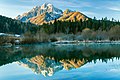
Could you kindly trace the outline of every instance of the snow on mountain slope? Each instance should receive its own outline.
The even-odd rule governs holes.
[[[59,18],[62,14],[63,13],[62,10],[59,9],[55,7],[51,4],[46,3],[41,6],[36,6],[30,11],[21,15],[19,15],[15,18],[18,20],[23,21],[21,22],[26,22],[31,18],[38,16],[44,13],[47,13],[51,16],[48,16],[47,21],[54,20],[52,19]],[[46,16],[47,18],[47,15]],[[48,20],[48,18],[49,18],[49,19]]]
[[[18,15],[16,18],[16,19],[21,21],[24,22],[30,22],[37,25],[42,25],[44,23],[48,23],[52,22],[53,23],[55,19],[62,21],[73,21],[78,20],[76,21],[84,20],[82,21],[87,20],[88,20],[88,17],[83,14],[80,12],[78,12],[67,9],[63,12],[63,11],[55,7],[51,4],[47,3],[46,3],[41,6],[36,6],[30,11],[21,15]]]

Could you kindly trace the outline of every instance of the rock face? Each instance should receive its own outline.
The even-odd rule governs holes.
[[[63,15],[69,14],[71,12],[75,12],[69,9],[66,9],[63,13]]]
[[[45,12],[47,13],[44,13],[40,15],[29,19],[30,22],[35,24],[40,25],[44,23],[48,23],[48,22],[56,19],[60,17],[62,15],[58,14],[51,13]]]
[[[68,20],[73,21],[77,20],[76,21],[84,20],[82,21],[87,20],[88,20],[88,17],[83,14],[79,12],[67,12],[65,11],[63,15],[64,16],[62,16],[57,20],[64,21],[70,21]]]
[[[16,17],[17,20],[20,20],[20,21],[25,22],[29,21],[30,18],[37,17],[37,18],[39,17],[40,18],[44,19],[46,21],[54,20],[55,18],[59,18],[63,12],[62,12],[63,11],[53,6],[52,4],[48,4],[48,3],[43,4],[42,6],[37,6],[35,7],[30,11],[26,13],[24,13],[25,14],[19,15]],[[45,17],[43,18],[43,17]],[[42,17],[41,17],[42,16]],[[32,20],[33,20],[33,19]]]
[[[30,22],[35,24],[40,25],[44,23],[54,22],[55,19],[62,21],[70,21],[68,20],[73,21],[78,20],[78,21],[82,19],[82,20],[86,20],[89,18],[83,14],[79,12],[74,11],[67,9],[63,12],[63,11],[55,7],[51,4],[46,3],[41,6],[37,6],[35,7],[30,11],[21,15],[18,15],[16,18],[16,19],[21,21],[24,22]]]

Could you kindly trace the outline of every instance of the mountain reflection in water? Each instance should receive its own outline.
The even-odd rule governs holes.
[[[102,60],[102,62],[106,62],[111,59],[113,60],[114,58],[119,59],[120,55],[120,45],[114,44],[96,44],[78,45],[64,45],[54,46],[50,44],[38,44],[36,45],[28,45],[14,46],[10,48],[0,47],[0,54],[1,52],[0,61],[0,66],[10,63],[18,61],[17,62],[18,64],[22,66],[30,68],[33,71],[37,74],[41,74],[45,76],[51,76],[55,73],[59,71],[64,69],[69,70],[73,69],[78,68],[85,65],[87,63],[94,61],[95,64],[97,60]]]

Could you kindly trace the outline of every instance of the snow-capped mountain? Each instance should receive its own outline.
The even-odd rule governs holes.
[[[44,23],[54,22],[55,19],[62,21],[70,21],[68,20],[73,21],[78,20],[79,22],[82,18],[83,22],[84,20],[88,20],[88,17],[83,14],[80,12],[78,12],[67,9],[63,12],[63,11],[55,7],[51,4],[47,3],[46,3],[41,6],[36,6],[30,11],[21,15],[18,15],[16,18],[16,19],[21,21],[24,22],[30,22],[34,24],[41,25]]]
[[[55,18],[59,18],[62,14],[63,13],[62,10],[59,9],[55,7],[51,4],[47,3],[45,3],[41,6],[36,6],[30,11],[21,15],[19,15],[15,18],[18,20],[23,21],[21,22],[26,22],[31,18],[39,16],[42,14],[47,14],[45,17],[46,22],[47,21],[54,20]]]

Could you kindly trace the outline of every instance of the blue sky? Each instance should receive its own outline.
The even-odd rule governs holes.
[[[42,5],[44,3],[50,3],[54,5],[56,7],[60,9],[64,10],[68,8],[72,10],[74,10],[79,11],[92,18],[95,16],[99,19],[101,19],[103,17],[108,17],[110,20],[112,17],[115,18],[117,20],[119,19],[120,21],[120,0],[0,0],[0,15],[1,15],[14,18],[18,15],[24,13],[24,12],[28,12],[30,10],[35,6]]]

